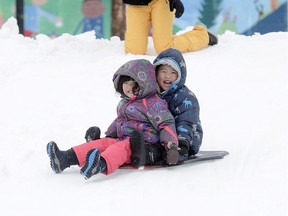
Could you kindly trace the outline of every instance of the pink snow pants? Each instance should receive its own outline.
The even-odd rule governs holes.
[[[96,148],[101,152],[101,156],[105,159],[107,166],[107,171],[105,174],[109,175],[119,168],[121,165],[125,164],[130,163],[131,151],[130,146],[129,139],[121,140],[123,141],[118,141],[117,139],[109,138],[103,138],[96,140],[73,147],[73,149],[75,152],[79,162],[79,166],[82,167],[86,162],[86,154],[87,154],[89,150]]]

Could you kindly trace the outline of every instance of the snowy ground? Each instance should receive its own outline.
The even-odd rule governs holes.
[[[56,141],[61,149],[66,149],[84,142],[84,134],[87,128],[93,125],[101,126],[103,133],[115,116],[115,111],[119,98],[115,93],[111,78],[116,69],[126,61],[137,58],[143,58],[153,61],[156,55],[150,42],[147,56],[124,55],[123,42],[116,38],[109,40],[95,40],[92,32],[77,36],[65,35],[53,40],[43,35],[39,35],[36,40],[22,37],[18,32],[14,19],[10,19],[0,30],[0,193],[1,216],[20,215],[24,216],[69,215],[107,215],[111,216],[144,215],[187,215],[262,216],[287,215],[288,185],[288,164],[287,160],[288,144],[287,126],[288,94],[288,33],[272,33],[264,35],[242,36],[227,32],[219,37],[220,44],[197,52],[184,54],[188,69],[187,85],[198,97],[201,107],[201,118],[204,131],[202,150],[227,150],[231,154],[222,160],[172,168],[142,171],[119,170],[109,176],[100,174],[87,181],[79,174],[79,168],[75,167],[60,174],[53,173],[49,165],[49,160],[46,154],[46,144],[51,140]]]

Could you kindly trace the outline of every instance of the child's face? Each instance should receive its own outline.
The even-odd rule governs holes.
[[[123,91],[123,92],[127,97],[132,98],[138,95],[139,91],[139,88],[135,90],[137,91],[133,92],[133,88],[136,83],[135,81],[131,80],[124,82],[122,87]]]
[[[164,91],[166,91],[174,81],[176,81],[178,77],[178,73],[170,66],[166,65],[162,65],[158,68],[157,77],[157,81],[160,87],[161,92]]]

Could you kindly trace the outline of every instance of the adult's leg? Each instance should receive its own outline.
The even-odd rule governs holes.
[[[152,16],[153,40],[155,49],[157,53],[159,53],[169,48],[175,48],[182,52],[187,52],[196,51],[208,46],[209,40],[207,29],[203,26],[198,25],[194,26],[193,30],[192,30],[180,35],[173,35],[172,32],[174,17],[174,12],[170,12],[169,8],[169,4],[164,1],[156,1],[152,6],[152,13],[151,11]]]
[[[151,13],[152,27],[152,31],[154,47],[157,53],[159,53],[169,48],[171,48],[171,44],[173,37],[172,31],[173,27],[174,17],[174,12],[170,12],[169,5],[169,3],[165,1],[159,0],[153,0],[151,4],[152,9]]]
[[[203,49],[203,48],[208,46],[209,40],[209,38],[207,30],[204,26],[199,25],[195,25],[193,29],[183,34],[174,36],[173,39],[171,43],[171,47],[179,50],[182,52],[186,52],[197,51]]]
[[[148,6],[138,6],[128,5],[126,8],[126,22],[125,43],[125,52],[127,53],[138,54],[145,54],[147,49],[148,41],[148,36],[151,24],[151,18],[150,11],[151,13],[151,8],[148,4]]]

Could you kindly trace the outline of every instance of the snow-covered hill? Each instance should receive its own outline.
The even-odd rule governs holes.
[[[56,141],[61,149],[66,149],[84,142],[84,134],[87,128],[93,125],[101,126],[103,133],[116,115],[115,111],[119,98],[115,93],[112,82],[112,75],[119,66],[131,59],[144,58],[153,61],[156,56],[150,39],[148,54],[144,56],[124,55],[123,42],[116,37],[109,40],[95,40],[93,32],[77,36],[65,35],[53,40],[43,35],[38,35],[36,40],[20,36],[14,19],[10,19],[0,31],[0,191],[1,215],[9,216],[20,215],[24,216],[93,215],[110,216],[185,215],[209,216],[213,215],[238,216],[250,215],[257,216],[287,215],[288,185],[288,164],[287,160],[288,144],[287,132],[288,88],[288,33],[270,33],[265,35],[241,36],[228,31],[219,37],[220,44],[197,52],[184,54],[188,69],[187,85],[198,97],[201,108],[201,118],[204,131],[202,150],[227,150],[231,154],[222,160],[171,168],[142,171],[119,170],[109,176],[100,174],[87,181],[79,174],[79,168],[75,167],[60,174],[53,173],[49,165],[49,160],[46,154],[46,144],[51,140]]]

